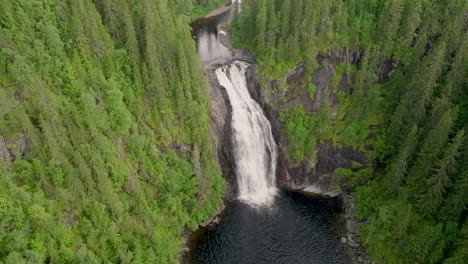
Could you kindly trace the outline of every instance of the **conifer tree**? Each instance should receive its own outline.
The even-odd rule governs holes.
[[[450,133],[454,118],[456,115],[457,111],[453,109],[450,109],[441,114],[434,128],[430,129],[425,138],[422,144],[421,149],[417,154],[414,165],[409,169],[407,183],[414,197],[420,197],[427,189],[426,183],[443,148],[447,142],[449,133]],[[447,184],[446,180],[441,178],[438,186],[436,187],[440,189]]]
[[[413,154],[418,142],[418,128],[415,124],[407,136],[406,136],[405,141],[401,146],[398,152],[392,162],[388,165],[387,172],[384,177],[385,177],[384,182],[385,188],[390,195],[395,195],[400,187],[406,175],[408,166],[410,159]]]
[[[447,189],[452,183],[453,174],[457,173],[456,167],[457,163],[456,159],[459,154],[459,150],[463,141],[464,134],[462,129],[456,136],[448,147],[447,147],[442,156],[435,166],[432,173],[426,181],[423,192],[418,197],[421,210],[427,214],[435,214],[439,208],[443,201],[443,196]]]

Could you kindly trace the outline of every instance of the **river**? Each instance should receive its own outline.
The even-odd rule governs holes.
[[[189,242],[190,250],[186,259],[188,263],[212,264],[287,263],[299,264],[304,263],[349,263],[340,244],[336,218],[340,210],[337,200],[315,197],[310,197],[297,193],[281,191],[276,185],[275,176],[277,157],[277,148],[273,138],[270,125],[261,108],[250,96],[247,87],[244,72],[249,66],[246,62],[234,61],[217,67],[216,73],[219,83],[226,89],[232,108],[232,138],[237,172],[238,198],[228,204],[225,210],[221,213],[219,222],[200,229],[192,235]],[[232,56],[232,52],[221,43],[219,35],[227,33],[219,29],[219,25],[229,21],[230,11],[215,16],[195,21],[192,26],[200,58],[206,65],[212,65],[216,61],[221,61]]]

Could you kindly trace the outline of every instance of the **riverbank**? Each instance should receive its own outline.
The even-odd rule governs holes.
[[[204,9],[194,10],[193,14],[192,15],[190,20],[195,21],[199,19],[207,19],[218,15],[228,11],[232,9],[234,5],[233,4],[232,0],[229,0],[225,3],[220,3],[220,5],[216,8],[214,10],[210,11],[210,9]]]

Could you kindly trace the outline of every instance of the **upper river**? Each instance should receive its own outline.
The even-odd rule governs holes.
[[[217,81],[226,89],[232,108],[232,139],[238,189],[238,199],[229,203],[221,215],[219,222],[197,231],[190,237],[190,251],[185,259],[189,263],[212,264],[287,263],[297,264],[304,263],[349,263],[340,244],[336,221],[339,208],[337,200],[305,196],[298,193],[281,191],[276,185],[275,175],[277,160],[277,147],[271,132],[271,127],[260,106],[251,98],[247,88],[245,73],[250,64],[236,60],[220,66],[216,70]],[[216,61],[224,61],[232,56],[231,51],[220,42],[220,34],[227,34],[217,27],[229,21],[230,10],[216,16],[195,21],[192,26],[200,58],[206,65]]]

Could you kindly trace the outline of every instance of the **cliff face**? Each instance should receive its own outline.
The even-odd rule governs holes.
[[[336,107],[339,103],[335,93],[331,92],[333,88],[330,84],[335,66],[346,59],[346,55],[339,51],[335,51],[329,56],[319,56],[318,60],[322,66],[315,70],[311,77],[313,84],[317,87],[315,93],[311,96],[303,84],[307,77],[304,67],[300,65],[286,75],[287,83],[290,87],[284,95],[280,92],[276,81],[268,81],[268,88],[260,86],[256,78],[257,67],[254,63],[248,72],[249,88],[251,94],[262,106],[271,122],[275,138],[279,148],[279,157],[278,182],[284,188],[290,190],[299,190],[327,196],[337,196],[342,192],[335,187],[332,178],[333,172],[338,168],[352,169],[353,161],[363,164],[367,164],[368,160],[365,154],[348,147],[335,147],[331,141],[319,143],[316,148],[316,160],[311,157],[297,165],[291,162],[288,153],[288,141],[285,131],[285,125],[279,118],[279,109],[290,109],[299,104],[303,104],[304,110],[311,116],[326,99],[331,107]],[[341,91],[348,91],[350,88],[345,80],[349,77],[345,74],[337,87]],[[359,59],[353,53],[350,60],[355,62]],[[268,90],[274,92],[268,95]],[[328,94],[330,98],[325,98]]]
[[[332,178],[333,172],[338,168],[344,168],[351,169],[354,161],[363,164],[367,164],[368,160],[365,154],[349,147],[337,147],[330,141],[319,143],[316,149],[316,159],[311,157],[297,165],[290,161],[288,153],[288,139],[285,133],[285,125],[280,119],[278,109],[290,109],[299,104],[303,105],[308,114],[312,115],[326,99],[332,107],[338,106],[339,102],[330,84],[335,65],[345,60],[344,54],[336,51],[327,57],[319,57],[319,61],[329,66],[319,67],[311,76],[312,81],[317,88],[314,95],[310,96],[308,91],[302,84],[307,78],[304,67],[299,65],[287,75],[287,83],[291,87],[285,94],[281,94],[275,81],[268,81],[268,87],[260,87],[256,75],[258,68],[254,56],[246,50],[233,51],[233,57],[228,60],[224,59],[223,64],[233,60],[242,60],[252,64],[247,73],[248,87],[252,97],[262,106],[272,126],[274,136],[279,148],[278,171],[277,179],[281,187],[290,190],[299,190],[327,196],[337,196],[342,192],[335,187]],[[210,94],[212,113],[212,121],[210,127],[213,132],[216,149],[216,158],[223,171],[223,175],[230,184],[225,198],[230,199],[236,194],[235,165],[232,152],[231,131],[230,121],[231,117],[231,107],[225,90],[217,81],[214,70],[219,64],[208,65],[208,74],[211,84]],[[339,90],[347,92],[350,88],[345,80],[349,76],[344,75],[338,86]],[[358,60],[354,54],[352,61]],[[267,91],[273,91],[272,95]],[[330,98],[325,98],[328,94]]]
[[[236,193],[236,187],[235,168],[234,155],[232,151],[233,148],[231,138],[231,128],[232,108],[229,102],[228,96],[224,87],[219,84],[216,77],[215,70],[218,65],[208,66],[207,73],[211,86],[209,93],[211,104],[211,111],[212,119],[210,123],[210,129],[212,132],[213,138],[215,159],[221,168],[223,176],[228,183],[225,192],[225,200],[230,200],[234,198]]]
[[[216,68],[235,60],[241,60],[249,63],[253,66],[248,71],[250,88],[256,87],[257,82],[254,78],[255,70],[255,59],[253,55],[245,50],[239,51],[235,50],[231,50],[233,55],[229,58],[218,58],[216,61],[206,64],[207,70],[206,70],[211,86],[209,93],[211,104],[211,119],[210,126],[213,136],[215,158],[221,168],[224,178],[228,183],[225,192],[224,200],[231,200],[235,198],[237,193],[237,183],[235,173],[235,163],[233,150],[231,121],[232,117],[232,109],[227,92],[224,87],[219,84],[215,72]],[[229,37],[225,36],[225,45],[230,48],[230,41]],[[273,119],[267,116],[271,123]]]

